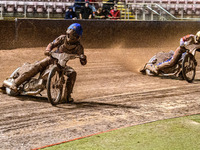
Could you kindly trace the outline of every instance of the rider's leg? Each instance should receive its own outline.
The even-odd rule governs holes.
[[[28,70],[24,70],[26,71],[22,73],[19,77],[15,79],[15,86],[17,87],[23,83],[24,82],[31,79],[31,77],[35,76],[38,73],[44,70],[48,66],[52,63],[53,63],[53,60],[49,57],[46,58],[40,61],[33,64],[32,65],[29,69],[28,67]]]
[[[180,58],[184,50],[179,47],[178,47],[174,53],[174,54],[171,60],[160,65],[155,68],[155,71],[158,72],[160,70],[174,66],[178,61]]]
[[[69,67],[66,69],[65,76],[66,74],[68,78],[67,81],[64,94],[64,99],[68,101],[66,102],[73,102],[73,99],[71,97],[71,93],[73,92],[73,88],[75,83],[77,74],[75,70],[73,68]]]

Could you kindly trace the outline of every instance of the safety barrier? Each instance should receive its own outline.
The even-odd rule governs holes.
[[[117,4],[124,7],[120,8],[122,16],[121,19],[125,19],[128,20],[132,19],[139,20],[168,20],[179,19],[200,20],[199,16],[200,14],[200,0],[119,0],[122,1]],[[74,0],[38,0],[30,1],[32,0],[26,1],[18,0],[20,1],[10,0],[6,0],[8,1],[2,0],[4,1],[0,1],[0,20],[7,16],[12,17],[36,18],[64,18],[65,12],[69,6],[73,6],[75,2]],[[107,2],[97,1],[90,4],[95,6],[96,8],[101,7]],[[83,1],[78,3],[84,3]]]
[[[24,47],[45,47],[50,42],[60,35],[65,33],[66,30],[69,25],[76,22],[81,24],[83,28],[83,34],[81,42],[85,48],[107,48],[120,46],[128,48],[137,47],[160,47],[168,45],[171,47],[175,47],[179,45],[179,39],[183,36],[189,34],[195,34],[199,30],[200,22],[194,21],[127,21],[94,20],[57,20],[35,19],[18,19],[14,22],[8,21],[0,21],[0,49],[4,49]]]

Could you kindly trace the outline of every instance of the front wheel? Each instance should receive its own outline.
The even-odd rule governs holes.
[[[58,67],[56,66],[54,66],[51,70],[48,76],[47,85],[47,94],[49,102],[54,106],[56,105],[61,101],[63,88],[63,78],[60,72]]]
[[[147,65],[154,65],[154,61],[156,61],[156,55],[155,55],[148,61]],[[145,67],[147,69],[145,70],[147,75],[152,76],[156,75],[150,71],[150,70]]]
[[[186,54],[183,60],[182,65],[182,74],[185,80],[189,82],[190,83],[194,80],[196,72],[196,61],[193,55],[191,54]]]

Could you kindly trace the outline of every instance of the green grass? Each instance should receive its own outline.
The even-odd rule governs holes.
[[[200,115],[194,115],[192,116],[159,121],[154,122],[121,129],[97,135],[82,139],[62,144],[50,147],[44,150],[200,150]]]

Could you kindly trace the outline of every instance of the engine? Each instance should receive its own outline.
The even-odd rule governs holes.
[[[40,89],[44,89],[45,88],[45,84],[43,79],[38,79],[32,78],[29,82],[24,85],[24,91],[28,92],[29,91],[36,91]]]

